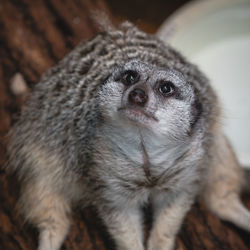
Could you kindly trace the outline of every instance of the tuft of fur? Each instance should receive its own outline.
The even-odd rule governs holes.
[[[20,201],[21,210],[28,221],[38,227],[40,232],[39,243],[39,250],[59,250],[69,230],[71,210],[76,206],[94,205],[105,223],[119,250],[144,250],[141,207],[150,202],[153,208],[153,226],[146,248],[150,250],[173,250],[175,237],[187,212],[198,194],[202,195],[212,211],[223,219],[229,220],[250,231],[250,215],[240,202],[239,196],[243,175],[229,143],[223,134],[220,124],[220,110],[217,98],[206,77],[175,50],[158,39],[139,30],[129,22],[125,22],[117,30],[113,27],[101,33],[94,38],[79,45],[56,66],[49,70],[35,87],[18,121],[11,130],[9,151],[10,159],[9,169],[17,174],[22,187]],[[149,100],[145,107],[122,113],[123,108],[128,106],[129,94],[136,88],[140,88],[148,92]],[[173,82],[179,92],[173,97],[163,99],[155,87],[163,79]],[[138,71],[141,78],[135,86],[124,86],[119,78],[123,71],[132,69]]]

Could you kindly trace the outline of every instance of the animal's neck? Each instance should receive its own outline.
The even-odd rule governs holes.
[[[113,151],[117,154],[121,153],[121,157],[124,156],[129,159],[134,163],[141,165],[143,164],[155,166],[163,165],[166,167],[187,151],[188,147],[187,142],[178,142],[169,140],[168,138],[154,133],[154,132],[140,128],[136,126],[103,126],[103,132],[104,138],[108,143]]]

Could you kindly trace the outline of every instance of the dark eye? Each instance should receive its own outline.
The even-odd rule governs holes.
[[[164,81],[159,84],[159,88],[158,89],[160,93],[164,96],[170,96],[175,92],[175,88],[173,83],[169,81]]]
[[[135,71],[129,70],[125,72],[122,77],[122,82],[126,85],[130,85],[136,83],[139,79],[139,74]]]

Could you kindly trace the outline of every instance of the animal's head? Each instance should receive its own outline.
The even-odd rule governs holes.
[[[102,110],[107,122],[116,123],[127,126],[130,124],[135,126],[149,129],[159,134],[165,135],[177,138],[182,138],[189,134],[200,115],[201,111],[201,105],[197,100],[192,86],[185,78],[182,73],[173,69],[161,67],[136,58],[128,61],[115,69],[105,82],[100,92],[100,97]]]
[[[92,63],[85,80],[91,82],[88,88],[89,94],[98,99],[98,104],[100,108],[103,120],[106,124],[120,126],[135,126],[150,130],[162,136],[167,136],[178,139],[182,139],[191,135],[200,118],[208,116],[211,112],[211,98],[214,98],[213,92],[208,84],[206,79],[197,68],[188,62],[177,52],[171,47],[166,45],[156,37],[145,33],[139,30],[130,23],[125,23],[118,29],[111,30],[104,32],[86,45],[90,47],[94,44],[96,52],[92,59]]]

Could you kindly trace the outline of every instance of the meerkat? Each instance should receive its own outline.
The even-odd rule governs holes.
[[[74,207],[94,206],[113,239],[118,250],[170,250],[174,248],[175,239],[184,218],[197,196],[203,197],[208,207],[218,216],[250,231],[250,213],[242,204],[239,197],[243,178],[242,172],[232,148],[222,131],[220,106],[217,97],[208,80],[199,70],[170,46],[165,44],[153,35],[148,35],[130,23],[126,21],[117,28],[111,27],[94,38],[79,45],[56,66],[43,76],[40,82],[34,87],[33,92],[22,111],[20,118],[11,130],[9,151],[10,159],[9,169],[17,173],[21,186],[20,208],[26,219],[39,229],[39,250],[59,250],[69,230],[71,213]],[[144,244],[142,207],[150,203],[153,210],[153,219],[152,228],[146,246]]]

